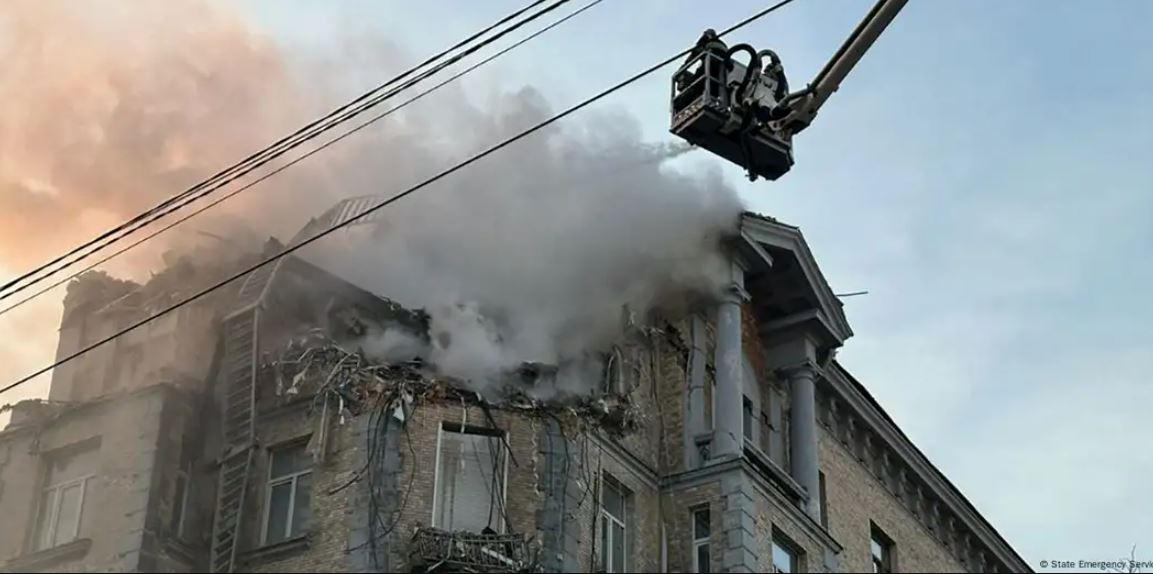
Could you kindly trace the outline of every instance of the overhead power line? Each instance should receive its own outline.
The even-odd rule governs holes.
[[[275,176],[317,153],[415,102],[560,25],[604,1],[605,0],[593,0],[578,9],[453,75],[430,88],[385,111],[378,114],[286,163],[250,182],[192,211],[156,230],[62,278],[11,305],[0,310],[0,316],[13,310],[87,272],[127,252],[215,206]],[[80,258],[81,260],[96,251],[92,251]]]
[[[0,389],[0,393],[4,393],[156,319],[197,300],[221,288],[318,240],[477,162],[484,158],[577,112],[621,89],[684,57],[691,53],[691,48],[680,52],[562,111],[486,149],[387,199],[358,215],[328,228],[250,266],[194,294],[56,361]],[[796,0],[781,0],[717,34],[722,37],[791,3]]]
[[[412,75],[419,70],[466,46],[497,28],[514,20],[547,0],[534,0],[530,4],[503,18],[358,97],[205,180],[145,211],[38,267],[0,285],[0,300],[8,298],[61,271],[132,232],[184,205],[233,181],[357,115],[434,73],[566,3],[571,0],[556,0],[550,5],[475,45],[403,85],[384,94],[379,93]]]

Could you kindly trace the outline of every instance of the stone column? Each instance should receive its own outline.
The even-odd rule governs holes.
[[[808,491],[809,499],[805,509],[813,519],[819,520],[820,504],[819,498],[818,457],[818,444],[815,407],[815,371],[811,365],[807,364],[786,369],[785,374],[789,380],[791,400],[790,436],[791,446],[790,470],[794,479]]]
[[[717,324],[715,358],[716,379],[713,447],[711,457],[718,459],[742,455],[743,451],[743,359],[741,308],[748,296],[743,287],[743,272],[738,265],[733,264],[733,281],[725,291],[717,310]]]

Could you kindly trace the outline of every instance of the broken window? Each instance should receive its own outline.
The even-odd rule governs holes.
[[[695,509],[692,513],[693,543],[693,573],[708,574],[711,570],[711,551],[710,547],[711,525],[710,509],[706,506]]]
[[[500,431],[447,424],[441,431],[437,463],[433,526],[450,531],[466,531],[480,533],[488,528],[501,533],[504,527],[504,505],[506,470],[505,453]]]
[[[601,552],[601,565],[604,572],[613,573],[625,572],[627,565],[627,532],[626,511],[630,495],[623,486],[607,474],[602,479],[600,536]]]
[[[264,544],[271,544],[304,535],[308,529],[311,516],[311,458],[307,452],[305,443],[301,442],[288,447],[272,450],[270,454],[270,469],[266,495],[264,532],[262,538]]]
[[[34,546],[36,550],[47,549],[70,542],[80,537],[86,494],[96,469],[98,451],[93,447],[82,451],[66,454],[50,455],[46,460],[45,487],[39,501],[36,536]]]

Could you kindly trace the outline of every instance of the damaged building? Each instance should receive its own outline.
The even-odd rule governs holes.
[[[299,257],[286,257],[55,370],[48,399],[14,404],[9,425],[0,435],[0,567],[6,571],[711,572],[1005,572],[1030,571],[1019,555],[910,441],[834,355],[853,333],[797,227],[746,213],[730,240],[731,280],[722,298],[676,316],[635,317],[624,312],[618,343],[574,364],[526,364],[505,373],[482,391],[442,373],[420,353],[380,361],[357,344],[368,330],[388,330],[421,342],[434,338],[427,315],[360,288]],[[140,285],[90,273],[69,285],[58,355],[63,357],[188,294],[187,276],[222,276],[226,271],[186,261]],[[593,393],[568,393],[561,380],[574,376],[595,378]]]

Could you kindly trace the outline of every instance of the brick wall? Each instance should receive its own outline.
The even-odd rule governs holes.
[[[693,572],[692,544],[693,540],[692,509],[707,505],[710,511],[711,527],[710,546],[711,572],[721,572],[722,558],[726,543],[722,525],[724,509],[719,479],[700,484],[668,492],[664,497],[667,544],[667,562],[669,572]]]
[[[574,492],[579,493],[572,502],[565,527],[577,540],[572,559],[580,571],[591,571],[599,567],[599,477],[609,475],[631,494],[626,516],[630,571],[657,571],[660,565],[660,503],[654,475],[642,460],[634,459],[624,447],[580,434],[571,427],[566,433],[568,445],[567,479],[574,483]],[[404,467],[398,478],[398,499],[402,507],[394,527],[389,565],[396,569],[404,569],[408,563],[407,543],[417,527],[431,525],[433,513],[438,429],[445,423],[490,426],[482,409],[449,403],[427,403],[419,406],[408,422],[408,431],[400,446]],[[537,511],[544,505],[545,494],[541,489],[540,475],[544,471],[540,427],[544,422],[519,413],[492,410],[495,427],[505,429],[512,455],[509,460],[506,505],[508,532],[518,532],[534,538],[538,535]]]
[[[641,429],[625,437],[620,441],[621,445],[651,468],[657,469],[659,449],[655,447],[660,441],[671,408],[665,405],[663,395],[659,401],[656,392],[662,389],[655,382],[655,376],[663,371],[662,367],[669,357],[670,353],[658,338],[648,341],[636,340],[625,343],[622,348],[625,359],[623,366],[625,374],[626,390],[644,415]]]
[[[348,421],[343,425],[334,419],[328,430],[327,454],[321,463],[312,467],[311,514],[310,526],[304,538],[271,545],[261,544],[261,533],[264,519],[271,450],[288,443],[313,438],[319,429],[319,413],[310,412],[311,399],[305,399],[261,416],[257,423],[257,435],[260,447],[254,460],[246,501],[240,563],[243,571],[260,572],[342,572],[351,570],[348,555],[348,536],[355,509],[351,502],[356,491],[353,487],[333,492],[350,481],[360,466],[357,458],[363,446],[353,440],[354,432],[352,423]]]
[[[807,529],[802,527],[789,511],[777,501],[762,493],[756,500],[757,515],[756,545],[759,550],[759,571],[770,571],[772,567],[772,546],[774,529],[783,534],[786,540],[796,545],[802,552],[800,559],[802,572],[828,572],[825,562],[825,543],[815,536]],[[841,571],[870,571],[872,570],[845,570]]]
[[[691,342],[689,338],[690,328],[687,320],[674,322],[668,338],[659,342],[655,349],[657,367],[653,384],[660,402],[657,421],[659,442],[652,443],[658,445],[661,456],[658,469],[663,475],[685,470],[684,434],[686,430],[687,398],[687,388],[690,383],[686,367],[687,355],[690,351]]]
[[[964,572],[962,565],[953,557],[952,553],[925,530],[921,524],[838,439],[822,427],[819,432],[820,466],[826,477],[826,491],[830,532],[845,548],[841,559],[843,571],[869,571],[871,567],[870,534],[870,521],[874,522],[895,542],[897,567],[900,571],[949,572]]]
[[[389,564],[395,569],[403,569],[409,562],[409,542],[417,527],[432,526],[437,454],[440,427],[445,423],[474,425],[484,427],[493,426],[481,408],[449,403],[420,403],[408,421],[407,431],[399,445],[403,468],[398,478],[400,509],[399,515],[390,518],[388,524],[393,530]],[[507,461],[506,501],[504,505],[507,532],[534,535],[536,530],[536,511],[543,499],[537,488],[537,434],[534,420],[494,409],[491,413],[496,427],[506,431],[511,454]]]
[[[765,350],[761,342],[757,320],[754,314],[751,303],[745,303],[742,307],[741,319],[742,323],[742,340],[743,352],[748,359],[755,373],[760,377],[768,373],[768,368]]]
[[[251,476],[245,523],[244,570],[257,572],[349,571],[355,567],[350,558],[350,532],[359,527],[358,514],[369,511],[357,496],[368,485],[358,484],[335,493],[330,492],[348,483],[364,465],[364,437],[353,431],[354,423],[349,420],[344,427],[333,423],[326,461],[313,469],[312,518],[307,540],[268,546],[259,544],[266,495],[265,482],[268,471],[268,449],[261,449]],[[403,462],[396,480],[399,487],[386,503],[400,509],[397,513],[383,512],[384,529],[391,531],[386,544],[389,549],[388,564],[392,570],[405,570],[409,562],[409,542],[416,528],[432,524],[438,438],[442,423],[465,423],[471,426],[491,426],[484,412],[479,407],[448,403],[420,403],[407,421],[407,430],[393,440]],[[536,421],[517,414],[492,410],[496,427],[505,429],[512,455],[508,460],[505,512],[508,532],[519,532],[531,537],[536,534],[536,511],[542,502],[537,486],[538,467]],[[261,418],[257,425],[261,444],[274,447],[287,441],[302,439],[317,431],[317,416],[302,406],[285,408]]]
[[[665,494],[665,513],[668,541],[668,567],[670,572],[693,572],[691,510],[704,505],[709,507],[711,520],[710,553],[713,573],[723,571],[725,553],[748,552],[752,560],[750,571],[769,571],[772,566],[771,547],[774,529],[782,534],[801,551],[803,572],[827,572],[826,555],[836,551],[827,536],[818,535],[819,527],[795,509],[791,509],[782,497],[768,492],[758,478],[739,466],[719,470],[714,474],[704,474],[690,485],[674,487]],[[742,520],[751,520],[751,524],[741,524]]]
[[[625,463],[622,458],[607,450],[601,450],[598,462],[602,468],[602,476],[607,473],[624,486],[631,494],[630,505],[627,510],[629,523],[629,559],[626,566],[630,571],[645,572],[657,572],[660,565],[660,512],[659,492],[656,482],[631,465]]]
[[[666,526],[669,571],[692,571],[690,507],[709,504],[713,522],[711,551],[714,571],[720,571],[730,541],[726,534],[732,494],[725,495],[720,475],[701,483],[660,494],[657,478],[684,472],[685,358],[675,339],[659,339],[651,343],[634,343],[626,353],[630,372],[637,373],[634,397],[647,414],[642,431],[616,444],[575,433],[575,427],[567,426],[566,489],[580,495],[569,498],[563,530],[576,544],[562,547],[571,554],[563,563],[580,572],[600,569],[599,477],[610,474],[632,494],[627,512],[629,571],[659,571],[661,564],[661,524]],[[481,408],[450,401],[420,402],[406,420],[406,433],[397,426],[390,440],[398,460],[392,493],[384,511],[389,534],[386,566],[395,572],[409,569],[409,542],[416,528],[432,524],[439,429],[446,423],[496,427],[506,430],[510,451],[505,509],[509,531],[535,538],[542,552],[542,515],[550,482],[542,480],[548,456],[558,456],[559,448],[547,445],[542,421],[524,413],[492,410],[492,422]],[[364,464],[364,437],[355,433],[352,422],[332,426],[327,462],[313,470],[312,529],[307,541],[280,548],[260,548],[258,542],[267,478],[267,453],[257,457],[246,511],[249,521],[243,568],[253,571],[345,571],[365,568],[350,555],[360,519],[367,511],[360,486],[328,494],[349,481]],[[839,560],[841,572],[869,569],[869,520],[873,520],[896,541],[899,568],[959,571],[961,567],[845,449],[822,430],[820,461],[827,480],[831,535],[846,548]],[[804,551],[804,569],[814,572],[826,571],[827,538],[814,535],[814,525],[765,491],[753,475],[742,475],[741,482],[751,501],[752,531],[742,545],[755,555],[754,564],[763,571],[771,567],[772,531],[778,530]],[[265,447],[315,433],[317,421],[304,402],[260,419],[258,436]],[[765,386],[780,384],[764,367],[753,363]],[[745,337],[750,358],[763,355],[754,337]],[[687,347],[688,324],[677,323],[681,342]],[[746,316],[746,331],[752,327]]]

